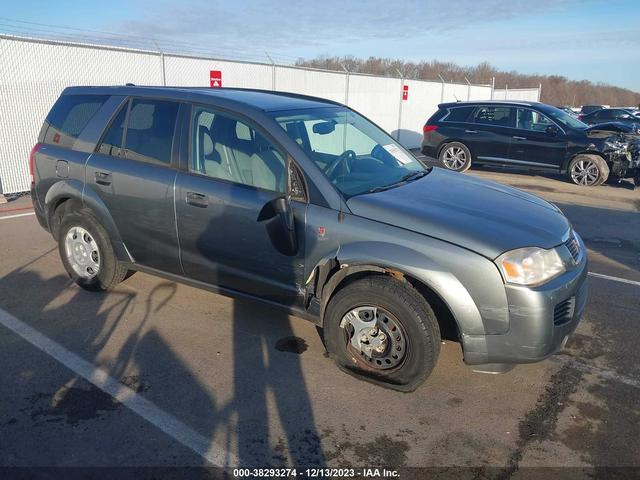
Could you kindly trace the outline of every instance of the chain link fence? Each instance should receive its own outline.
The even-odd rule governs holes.
[[[7,194],[29,190],[28,154],[37,138],[42,123],[50,108],[65,87],[73,85],[115,85],[129,83],[143,85],[210,86],[210,71],[220,71],[222,86],[274,90],[311,95],[344,103],[367,116],[409,148],[420,146],[423,124],[436,110],[439,103],[451,101],[501,99],[511,99],[535,101],[539,99],[540,89],[496,90],[492,86],[411,80],[278,65],[272,62],[248,62],[172,54],[155,51],[0,35],[0,193]]]

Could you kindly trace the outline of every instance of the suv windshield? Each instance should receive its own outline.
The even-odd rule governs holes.
[[[274,118],[287,133],[291,139],[297,143],[324,173],[336,188],[348,197],[393,187],[407,181],[422,177],[427,171],[413,156],[387,134],[368,120],[349,109],[340,107],[328,107],[274,113]]]
[[[588,128],[588,125],[587,125],[573,116],[560,109],[553,107],[551,107],[543,110],[543,114],[544,113],[553,119],[557,122],[566,127],[581,130]]]

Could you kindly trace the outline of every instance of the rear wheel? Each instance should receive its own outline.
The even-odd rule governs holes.
[[[66,211],[58,229],[58,241],[59,251],[64,267],[71,278],[81,287],[93,291],[108,290],[114,287],[126,277],[128,271],[125,265],[117,260],[107,233],[95,218],[90,211],[86,210]]]
[[[569,169],[569,176],[573,183],[583,186],[599,186],[607,180],[610,172],[608,165],[603,158],[597,155],[578,155],[570,162]]]
[[[326,347],[340,368],[357,377],[400,391],[413,391],[430,375],[436,363],[440,346],[440,333],[437,321],[431,308],[422,296],[409,284],[387,276],[377,275],[356,280],[341,289],[331,300],[326,311],[323,333]]]
[[[463,172],[470,168],[471,164],[471,155],[469,149],[464,144],[457,142],[453,142],[446,145],[440,150],[439,159],[442,165],[447,169],[459,172]]]

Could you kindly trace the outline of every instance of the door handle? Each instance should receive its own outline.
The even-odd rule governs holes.
[[[526,140],[526,137],[516,136],[511,137],[516,140]]]
[[[208,196],[195,192],[187,192],[186,197],[186,202],[187,204],[201,208],[206,208],[208,205]]]
[[[94,175],[95,181],[95,183],[106,186],[111,185],[112,180],[111,177],[111,173],[108,172],[96,171]]]
[[[476,130],[467,129],[466,128],[465,133],[473,134],[477,134],[479,132]]]

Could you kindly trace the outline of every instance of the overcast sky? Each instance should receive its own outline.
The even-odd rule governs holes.
[[[640,92],[640,0],[408,0],[404,1],[382,0],[359,1],[339,0],[308,1],[264,0],[205,1],[125,0],[96,1],[74,0],[61,2],[0,0],[0,30],[9,19],[140,35],[179,45],[183,42],[234,56],[245,55],[256,57],[266,51],[279,58],[313,57],[323,55],[383,56],[417,61],[435,59],[471,65],[486,61],[502,69],[531,73],[558,74],[574,79],[589,79],[626,87]]]

